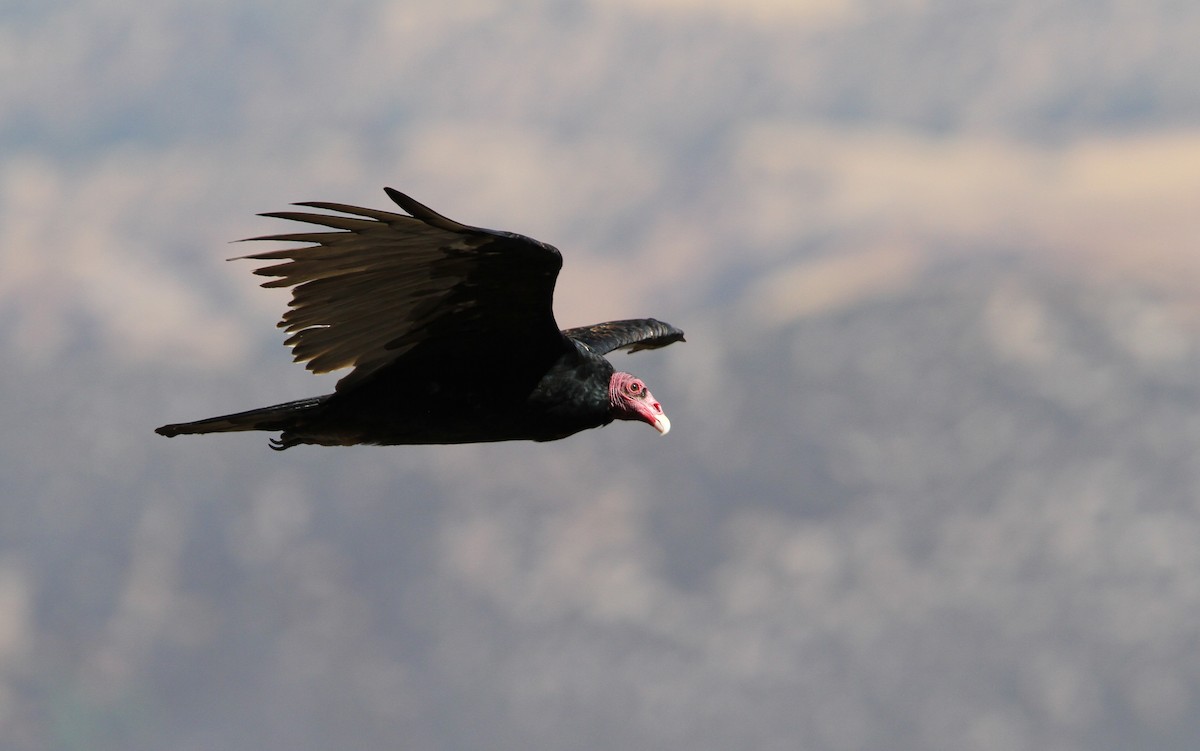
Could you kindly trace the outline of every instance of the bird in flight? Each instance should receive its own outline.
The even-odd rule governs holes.
[[[295,204],[329,213],[298,211],[268,212],[265,216],[329,228],[251,238],[255,240],[298,242],[306,245],[243,256],[271,263],[253,272],[271,278],[263,287],[291,287],[292,299],[280,323],[296,360],[317,374],[352,367],[337,383],[334,393],[207,419],[158,427],[163,436],[256,430],[281,432],[271,445],[279,451],[299,444],[358,445],[448,444],[518,440],[550,441],[618,420],[642,421],[666,435],[671,423],[642,380],[614,368],[603,355],[613,351],[654,349],[685,339],[682,330],[653,318],[622,320],[559,331],[552,309],[554,285],[563,261],[557,248],[526,236],[464,225],[441,215],[400,192],[385,187],[386,194],[408,215],[329,202]]]

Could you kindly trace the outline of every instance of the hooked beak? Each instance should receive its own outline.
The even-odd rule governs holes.
[[[646,391],[643,403],[645,410],[642,415],[643,419],[658,431],[662,435],[666,435],[669,431],[671,427],[670,421],[664,412],[660,404],[647,389]]]

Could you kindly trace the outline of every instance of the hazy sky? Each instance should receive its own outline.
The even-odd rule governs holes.
[[[1153,489],[1157,472],[1190,478],[1191,384],[1200,252],[1200,4],[1184,1],[695,0],[378,2],[8,0],[0,11],[0,352],[14,375],[0,379],[0,490],[15,500],[0,513],[0,735],[24,749],[239,747],[296,751],[405,734],[411,748],[772,748],[857,749],[885,737],[905,749],[1187,748],[1200,690],[1194,647],[1196,510],[1190,484]],[[563,249],[556,313],[563,327],[646,314],[683,326],[689,343],[633,357],[676,425],[667,439],[614,427],[556,445],[270,453],[262,435],[167,441],[149,433],[155,425],[320,393],[333,385],[292,365],[274,327],[288,295],[260,289],[234,240],[283,229],[257,213],[312,199],[388,208],[387,184],[462,222],[526,233]],[[1042,261],[1084,285],[1145,284],[1127,298],[1067,293],[1023,277],[929,281],[946,258]],[[1057,303],[1111,325],[1100,334],[1058,314]],[[860,304],[912,294],[895,317]],[[961,289],[984,296],[964,315]]]
[[[493,1],[445,3],[17,3],[4,13],[0,57],[0,243],[5,249],[1,291],[11,324],[9,342],[31,358],[53,357],[71,342],[74,316],[83,316],[118,357],[191,359],[196,367],[239,364],[258,336],[238,333],[249,310],[277,311],[281,298],[255,291],[244,267],[217,262],[237,252],[227,241],[276,229],[253,213],[312,198],[383,205],[382,184],[393,185],[463,221],[523,231],[569,249],[559,312],[565,325],[610,315],[653,297],[680,306],[721,286],[719,280],[788,264],[798,246],[828,252],[981,244],[1155,258],[1194,239],[1191,199],[1200,181],[1196,94],[1185,87],[1195,54],[1184,30],[1196,12],[1173,3],[1124,3],[997,6],[843,1],[726,3],[692,0],[605,4]]]

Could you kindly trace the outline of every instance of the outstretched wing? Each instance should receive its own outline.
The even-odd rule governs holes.
[[[334,230],[276,234],[250,239],[309,243],[305,246],[246,255],[244,258],[284,262],[257,269],[254,273],[275,278],[263,287],[292,287],[291,305],[278,325],[286,330],[296,360],[317,374],[351,366],[354,370],[338,382],[339,391],[399,359],[419,344],[454,351],[456,363],[470,362],[470,348],[483,346],[490,354],[505,343],[520,344],[522,349],[563,347],[564,341],[555,324],[552,307],[554,285],[562,263],[558,249],[524,236],[468,226],[448,219],[392,188],[384,188],[390,198],[411,216],[336,203],[310,202],[295,204],[337,213],[327,214],[293,211],[269,212],[265,216],[317,225]]]
[[[612,351],[626,349],[630,352],[663,347],[678,341],[684,341],[684,332],[669,324],[651,318],[615,321],[569,329],[562,332],[566,337],[582,343],[595,353],[602,355]]]

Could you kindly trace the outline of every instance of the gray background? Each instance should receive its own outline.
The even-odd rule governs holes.
[[[1200,5],[1190,1],[711,0],[360,2],[7,1],[0,10],[0,748],[28,751],[191,749],[886,749],[890,751],[1193,749],[1200,734],[1200,221]],[[274,326],[287,294],[259,289],[232,240],[283,228],[253,214],[312,199],[384,207],[389,184],[464,222],[523,232],[563,248],[557,317],[562,326],[650,314],[684,327],[688,344],[613,359],[647,379],[675,424],[669,437],[626,423],[549,445],[268,450],[266,434],[160,439],[152,427],[329,391],[334,381],[293,366]]]

